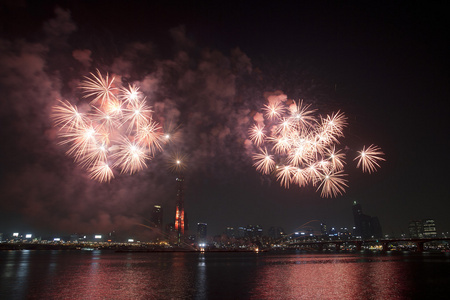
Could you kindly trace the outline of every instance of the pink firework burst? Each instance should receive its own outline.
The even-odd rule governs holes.
[[[348,125],[346,116],[340,111],[325,116],[317,115],[316,110],[312,109],[302,101],[278,101],[265,105],[262,109],[264,113],[264,120],[252,126],[249,130],[249,138],[255,147],[255,153],[253,154],[254,166],[256,170],[264,174],[273,174],[283,187],[288,188],[292,185],[302,187],[310,184],[316,186],[322,197],[335,197],[344,193],[348,182],[344,171],[346,155],[343,150],[338,148],[344,135],[344,129]],[[363,172],[373,172],[380,166],[378,162],[384,160],[383,154],[379,148],[373,145],[359,152],[357,168],[361,166]],[[264,127],[270,129],[263,132]]]
[[[87,172],[90,178],[102,182],[110,181],[114,176],[115,170],[124,173],[132,174],[146,168],[150,160],[159,152],[163,150],[163,144],[167,142],[169,138],[163,138],[162,127],[154,120],[151,108],[136,85],[121,86],[121,83],[116,81],[114,76],[108,74],[104,76],[97,70],[96,74],[92,73],[81,82],[80,88],[89,102],[89,111],[85,113],[80,112],[76,106],[67,101],[59,101],[53,108],[51,116],[55,125],[58,129],[59,144],[67,147],[66,153]]]

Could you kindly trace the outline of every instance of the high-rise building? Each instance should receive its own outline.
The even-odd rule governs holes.
[[[207,232],[207,223],[198,223],[197,226],[197,239],[198,243],[204,243],[206,242]]]
[[[320,226],[321,230],[321,234],[322,236],[326,236],[328,234],[327,229],[327,227],[325,223],[321,223]]]
[[[337,236],[337,232],[335,228],[333,226],[329,231],[329,236]]]
[[[259,225],[247,225],[245,228],[245,237],[251,238],[260,237],[262,236],[263,230],[261,226]]]
[[[355,201],[354,201],[352,209],[354,218],[355,229],[354,230],[356,237],[360,237],[364,239],[373,238],[382,238],[382,231],[380,223],[377,217],[371,217],[368,215],[363,214],[361,205]]]
[[[423,235],[425,238],[436,237],[437,235],[437,233],[435,221],[434,219],[427,219],[423,221]]]
[[[234,227],[227,227],[226,230],[226,234],[228,238],[230,238],[235,237],[235,233],[236,235]]]
[[[161,205],[154,205],[151,214],[150,219],[151,223],[151,227],[162,229],[163,225],[163,209]]]
[[[185,231],[184,198],[184,177],[183,175],[179,175],[176,179],[177,183],[177,201],[176,205],[175,224],[175,230],[177,233],[177,237],[178,243],[181,243],[182,236],[183,236]]]
[[[237,232],[237,237],[242,238],[244,238],[246,235],[246,227],[244,226],[239,226]]]
[[[117,235],[115,231],[112,231],[108,233],[107,237],[107,241],[110,242],[116,242],[117,240]]]
[[[371,234],[376,238],[382,238],[383,236],[381,225],[379,221],[378,217],[374,216],[375,217],[371,217],[370,224],[371,222]]]
[[[435,237],[437,236],[437,232],[436,228],[435,221],[434,219],[427,219],[425,220],[414,220],[410,222],[408,228],[410,237],[413,238],[426,238]]]
[[[75,233],[76,234],[71,234],[70,237],[70,242],[78,242],[79,240],[79,235]]]
[[[283,238],[285,236],[285,232],[284,232],[283,228],[279,227],[270,227],[268,231],[268,236],[273,239],[276,240]]]
[[[412,238],[422,238],[423,236],[423,232],[422,221],[420,220],[414,220],[410,222],[408,227],[409,235]]]

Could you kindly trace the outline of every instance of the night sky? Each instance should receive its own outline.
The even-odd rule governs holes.
[[[187,155],[185,206],[190,226],[195,230],[198,222],[208,223],[208,234],[220,234],[229,226],[260,224],[266,230],[272,226],[281,226],[289,233],[310,220],[317,220],[338,228],[353,226],[352,204],[355,200],[361,203],[364,213],[379,218],[384,234],[395,235],[406,233],[410,220],[435,218],[439,232],[450,231],[449,158],[445,150],[449,149],[448,121],[449,73],[448,44],[450,26],[444,2],[408,1],[332,1],[305,1],[296,5],[243,1],[214,1],[204,4],[189,1],[181,4],[164,1],[3,1],[0,5],[0,133],[1,137],[0,174],[0,232],[27,231],[44,234],[64,233],[129,232],[143,230],[154,204],[161,204],[165,210],[164,223],[174,222],[176,194],[175,176],[167,166],[170,154],[176,152]],[[58,141],[50,116],[52,107],[61,98],[77,105],[85,103],[78,88],[81,79],[96,69],[116,75],[125,82],[138,84],[164,126],[177,128],[178,139],[153,158],[146,169],[133,175],[119,174],[109,183],[100,183],[89,179],[85,171],[75,164]],[[348,123],[340,146],[346,149],[349,186],[343,196],[322,199],[314,187],[283,189],[274,177],[261,175],[252,166],[251,154],[246,146],[247,131],[269,95],[286,95],[287,99],[303,100],[324,115],[341,110],[347,115]],[[381,169],[370,175],[360,171],[353,160],[356,151],[371,144],[379,145],[386,155]]]

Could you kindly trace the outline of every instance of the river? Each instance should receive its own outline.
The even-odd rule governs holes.
[[[182,252],[123,253],[101,250],[88,251],[64,250],[22,250],[18,251],[0,251],[0,299],[7,299],[432,299],[450,299],[450,253],[389,253],[385,254],[363,253],[302,253],[298,252],[282,253],[235,253],[231,252],[211,253]]]

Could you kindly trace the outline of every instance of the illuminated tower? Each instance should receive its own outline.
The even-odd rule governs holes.
[[[185,222],[184,201],[184,176],[180,174],[176,179],[177,183],[177,201],[176,205],[175,226],[175,230],[177,234],[178,243],[181,243],[181,238],[184,234],[185,226]]]

